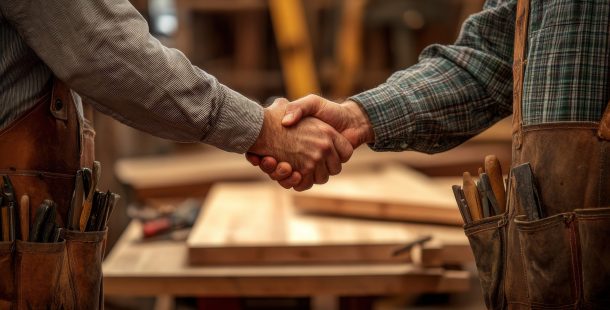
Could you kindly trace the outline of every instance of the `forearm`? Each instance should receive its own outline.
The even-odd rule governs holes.
[[[512,85],[512,47],[514,19],[514,1],[506,1],[471,18],[464,26],[460,37],[454,45],[446,46],[435,45],[428,48],[423,52],[417,65],[396,73],[385,83],[376,88],[349,98],[360,104],[370,119],[374,130],[375,140],[371,147],[379,151],[391,151],[414,150],[429,153],[444,151],[460,144],[511,113]]]
[[[229,151],[244,152],[255,140],[262,125],[263,114],[260,106],[221,84],[213,77],[193,66],[183,54],[176,50],[164,47],[149,34],[146,22],[126,0],[84,1],[54,1],[33,0],[3,3],[3,11],[28,43],[56,75],[82,96],[87,98],[100,110],[129,125],[161,137],[178,141],[205,142]]]

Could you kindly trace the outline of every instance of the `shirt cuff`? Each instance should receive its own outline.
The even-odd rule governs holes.
[[[412,110],[399,91],[387,84],[383,84],[375,88],[361,93],[354,96],[349,99],[358,103],[363,109],[368,116],[373,128],[375,139],[373,143],[368,144],[370,148],[376,151],[400,151],[409,150],[411,145],[409,125],[412,123]]]
[[[224,99],[218,113],[215,124],[212,124],[212,129],[206,136],[201,139],[201,142],[215,146],[225,151],[244,154],[254,143],[258,137],[263,124],[264,114],[262,106],[225,86],[221,86],[224,90]]]

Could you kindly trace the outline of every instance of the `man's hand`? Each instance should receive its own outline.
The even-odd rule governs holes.
[[[351,144],[354,149],[364,143],[372,142],[374,139],[374,134],[369,119],[357,103],[351,101],[347,101],[341,104],[336,103],[315,95],[310,95],[297,100],[287,105],[285,114],[282,120],[282,125],[287,126],[292,126],[296,124],[305,117],[309,116],[313,116],[323,121],[333,127],[345,137]],[[285,188],[295,187],[296,190],[303,177],[297,172],[293,172],[291,165],[286,162],[279,162],[271,156],[261,157],[248,153],[247,158],[253,165],[258,166],[273,179],[278,181]]]
[[[339,104],[316,95],[309,95],[287,104],[285,116],[282,120],[282,125],[287,126],[292,126],[299,122],[303,117],[312,116],[321,120],[334,128],[348,139],[355,149],[363,143],[373,142],[374,138],[374,134],[369,119],[357,103],[349,100]]]
[[[257,140],[248,152],[255,155],[272,157],[284,162],[278,165],[274,163],[272,178],[284,181],[287,174],[290,179],[290,185],[299,191],[309,189],[314,183],[319,184],[327,183],[329,176],[337,174],[341,171],[341,164],[347,161],[351,156],[353,149],[349,141],[330,126],[317,119],[308,117],[303,118],[297,126],[283,127],[281,123],[288,101],[284,99],[277,99],[274,104],[265,110],[265,116],[263,126]],[[292,173],[293,169],[300,174]],[[265,163],[265,157],[261,162]],[[261,166],[266,167],[267,163]]]

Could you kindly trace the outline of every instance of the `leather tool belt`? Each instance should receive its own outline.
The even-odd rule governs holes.
[[[30,196],[30,226],[34,218],[36,210],[45,199],[52,199],[57,205],[56,224],[66,228],[67,216],[74,187],[76,171],[84,167],[92,168],[94,149],[94,132],[88,122],[78,112],[70,90],[56,79],[50,93],[41,98],[35,106],[0,132],[0,174],[8,175],[13,184],[16,198],[26,195]],[[58,242],[44,243],[19,240],[0,242],[0,309],[94,309],[103,308],[102,279],[101,263],[105,248],[106,230],[88,232],[72,231],[63,229]]]
[[[524,206],[519,204],[514,187],[508,189],[508,206],[505,213],[468,224],[464,227],[474,253],[486,304],[489,309],[610,309],[610,181],[610,104],[599,123],[555,123],[523,126],[521,114],[522,94],[529,6],[529,0],[520,0],[518,4],[515,39],[514,72],[513,167],[528,161],[537,180],[543,207],[547,216],[538,220],[526,220]]]

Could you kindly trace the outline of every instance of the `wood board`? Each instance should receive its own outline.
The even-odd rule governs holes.
[[[318,213],[372,218],[392,220],[400,220],[461,226],[463,223],[450,188],[443,183],[437,184],[430,178],[404,166],[390,165],[377,172],[369,172],[345,176],[341,175],[336,177],[323,186],[319,186],[305,192],[293,194],[293,202],[296,208],[302,211]]]
[[[192,266],[188,265],[187,246],[184,242],[164,241],[148,242],[142,241],[140,222],[132,221],[103,263],[104,287],[104,295],[131,296],[148,296],[163,295],[186,296],[237,297],[254,297],[267,296],[284,297],[327,295],[354,296],[389,295],[402,294],[464,292],[470,288],[470,271],[450,270],[439,268],[422,268],[413,264],[397,263],[390,264],[310,265],[305,264],[288,266]]]
[[[296,211],[290,200],[288,192],[269,182],[257,183],[220,183],[213,187],[195,224],[187,242],[189,250],[189,262],[193,265],[248,265],[293,264],[332,264],[383,263],[409,262],[412,258],[408,252],[396,257],[391,254],[406,244],[423,235],[432,235],[439,241],[455,244],[467,247],[467,241],[461,228],[446,226],[426,225],[302,214]]]

